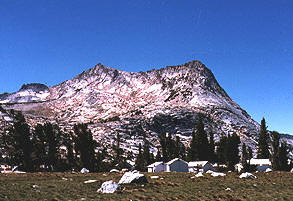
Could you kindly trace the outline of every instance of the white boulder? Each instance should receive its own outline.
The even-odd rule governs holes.
[[[89,173],[89,170],[85,168],[82,168],[80,172],[83,173]]]
[[[210,170],[209,170],[205,173],[210,174],[214,173],[214,171]]]
[[[250,173],[247,172],[243,173],[238,177],[241,178],[253,178],[251,179],[258,178],[254,175]]]
[[[293,172],[293,168],[292,168],[290,172]]]
[[[274,171],[270,168],[268,168],[264,171],[267,172],[271,172]]]
[[[216,177],[221,176],[223,176],[221,177],[226,176],[226,174],[217,172],[213,172],[212,174],[211,172],[211,176]]]
[[[126,172],[122,177],[119,182],[119,184],[123,184],[138,183],[146,183],[148,182],[146,177],[142,174],[141,174],[137,171],[136,170],[134,171]]]
[[[159,176],[150,176],[151,179],[159,179]]]
[[[196,174],[195,177],[204,177],[203,173],[201,172],[200,172]]]
[[[115,182],[111,180],[109,181],[107,181],[102,184],[100,190],[99,188],[97,192],[104,193],[113,193],[121,189],[121,186]]]
[[[116,169],[113,169],[109,171],[112,173],[119,173],[120,171]]]
[[[88,180],[84,182],[85,184],[97,182],[97,180]]]

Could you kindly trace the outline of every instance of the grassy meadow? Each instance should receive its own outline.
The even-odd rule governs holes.
[[[212,177],[206,173],[204,178],[198,178],[190,179],[195,174],[189,173],[145,173],[148,179],[149,183],[142,185],[137,184],[123,185],[123,191],[112,194],[102,194],[96,192],[104,181],[113,180],[118,182],[123,173],[90,173],[86,174],[76,173],[37,173],[15,174],[0,174],[0,200],[51,200],[106,200],[104,201],[117,200],[184,200],[188,201],[193,200],[261,200],[293,200],[293,173],[283,172],[273,172],[269,173],[256,173],[257,179],[240,179],[238,174],[234,173],[228,173],[226,177]],[[98,182],[85,184],[84,181],[92,179]],[[152,175],[156,175],[164,179],[150,179]]]

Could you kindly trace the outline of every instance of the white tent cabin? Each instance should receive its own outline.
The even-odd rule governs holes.
[[[207,161],[192,161],[188,163],[188,171],[191,172],[207,172],[208,170],[215,171],[214,167]]]
[[[172,160],[167,163],[166,164],[166,172],[188,172],[188,163],[185,161],[181,159],[177,158],[176,158]]]
[[[257,166],[256,170],[260,172],[264,172],[267,170],[265,169],[272,168],[271,165],[272,165],[269,159],[254,159],[254,158],[250,160],[249,163],[250,165],[254,165]]]
[[[161,161],[162,162],[156,162],[148,166],[147,165],[148,171],[149,172],[165,172],[166,170],[166,164]]]

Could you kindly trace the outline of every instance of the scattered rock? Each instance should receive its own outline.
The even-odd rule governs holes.
[[[146,175],[141,174],[137,171],[136,170],[131,172],[126,172],[122,177],[119,182],[119,184],[123,184],[138,183],[146,183],[148,182],[146,177],[144,176]]]
[[[258,178],[256,176],[250,173],[246,172],[244,173],[243,173],[238,177],[241,178],[252,178],[250,179]]]
[[[119,173],[120,171],[116,169],[114,169],[110,170],[111,173],[115,172],[113,173]]]
[[[93,183],[98,181],[96,180],[88,180],[84,182],[85,184],[89,183]]]
[[[159,179],[159,176],[150,176],[151,179]]]
[[[115,182],[111,180],[109,181],[107,181],[102,184],[100,190],[99,188],[97,192],[104,193],[113,193],[117,191],[121,190],[121,186]]]
[[[199,177],[204,177],[203,173],[201,172],[198,173],[194,176],[198,178]]]
[[[83,173],[89,173],[89,170],[85,168],[82,168],[80,172]]]
[[[221,177],[226,176],[226,174],[217,172],[213,172],[212,174],[211,172],[211,176],[216,177],[221,176],[223,176]]]
[[[270,168],[268,168],[264,171],[267,172],[271,172],[274,171]]]
[[[210,174],[215,173],[211,170],[209,170],[205,173]]]

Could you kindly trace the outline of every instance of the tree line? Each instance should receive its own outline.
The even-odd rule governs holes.
[[[87,124],[76,124],[73,128],[73,132],[64,132],[56,125],[50,123],[38,124],[34,128],[30,128],[21,112],[16,112],[14,116],[15,121],[11,127],[0,137],[0,142],[1,162],[13,166],[20,166],[20,169],[28,172],[41,171],[66,171],[79,170],[84,167],[92,172],[107,171],[113,168],[119,169],[126,168],[130,168],[129,164],[126,160],[135,160],[135,169],[142,171],[146,171],[148,165],[160,161],[166,162],[176,158],[180,158],[187,161],[207,161],[220,164],[225,164],[229,170],[234,170],[235,164],[241,162],[245,170],[250,171],[251,167],[248,161],[253,157],[252,149],[244,143],[242,143],[240,156],[240,147],[241,143],[239,135],[234,134],[222,135],[216,142],[212,132],[208,134],[205,130],[202,118],[199,119],[192,134],[192,138],[187,149],[180,140],[179,135],[174,138],[173,136],[162,132],[159,136],[160,145],[155,157],[151,149],[151,144],[145,138],[143,145],[139,143],[138,153],[135,157],[132,152],[125,152],[121,147],[121,137],[119,133],[115,136],[115,142],[109,147],[101,144],[95,140]],[[257,158],[271,158],[273,169],[278,170],[289,170],[288,157],[289,154],[288,145],[280,140],[280,134],[274,131],[270,134],[267,130],[264,118],[261,123],[258,145]]]
[[[91,132],[88,128],[87,124],[80,124],[74,125],[73,132],[65,133],[56,125],[50,123],[40,124],[36,125],[33,129],[30,128],[21,112],[16,112],[14,117],[15,121],[11,127],[6,130],[0,138],[1,163],[7,164],[11,166],[17,166],[21,170],[29,172],[42,171],[67,171],[78,170],[85,168],[92,172],[107,171],[116,164],[121,153],[121,149],[114,145],[113,146],[113,151],[115,156],[113,160],[105,163],[105,160],[109,155],[107,148],[102,146],[95,140],[94,140]]]

